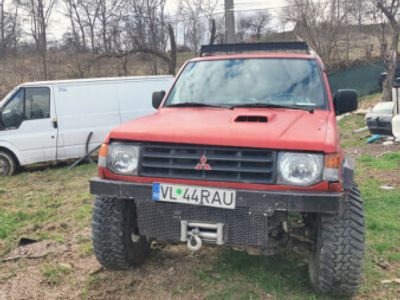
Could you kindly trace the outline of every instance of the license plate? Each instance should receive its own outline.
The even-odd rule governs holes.
[[[236,206],[236,191],[204,187],[169,184],[153,183],[152,197],[154,201],[169,202],[213,207],[230,209],[234,209]]]

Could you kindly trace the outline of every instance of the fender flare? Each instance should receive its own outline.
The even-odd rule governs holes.
[[[21,153],[17,149],[7,142],[3,141],[0,141],[0,150],[3,149],[9,152],[16,157],[17,160],[19,165],[24,165],[24,161],[25,162]]]
[[[350,191],[352,188],[354,183],[355,165],[355,160],[350,157],[346,155],[343,164],[343,187],[345,191]]]

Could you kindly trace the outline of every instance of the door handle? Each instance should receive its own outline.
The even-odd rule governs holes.
[[[53,117],[52,120],[53,127],[56,129],[58,128],[58,122],[56,117]]]

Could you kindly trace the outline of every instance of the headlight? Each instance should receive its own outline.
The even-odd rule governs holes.
[[[107,168],[116,173],[124,175],[136,175],[138,166],[139,154],[139,146],[127,144],[119,143],[112,143],[109,148],[108,152],[107,163]]]
[[[323,155],[321,154],[298,153],[290,152],[282,152],[278,154],[278,183],[283,184],[297,185],[308,186],[314,184],[322,180],[323,164]]]

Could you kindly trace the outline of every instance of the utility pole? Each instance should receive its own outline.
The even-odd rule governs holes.
[[[234,0],[224,0],[225,16],[225,39],[227,43],[234,43],[235,41],[235,25],[234,4]]]
[[[5,49],[5,27],[4,29],[5,21],[4,2],[3,0],[0,0],[0,11],[1,9],[0,16],[0,28],[1,32],[0,36],[1,42],[0,47],[3,49]]]

